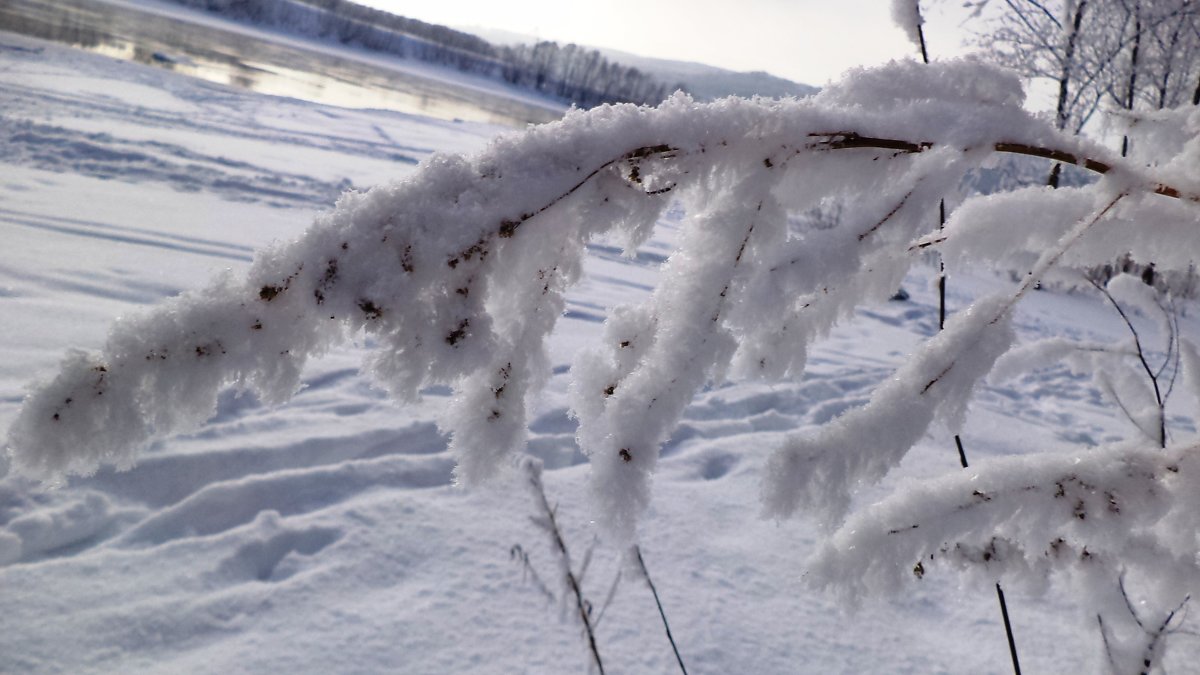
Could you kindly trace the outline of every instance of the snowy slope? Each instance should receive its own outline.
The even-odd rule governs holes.
[[[513,553],[518,543],[542,579],[553,580],[556,563],[545,535],[528,520],[538,512],[518,473],[470,493],[451,486],[452,461],[436,425],[449,392],[433,389],[416,405],[393,404],[358,371],[366,344],[351,344],[330,353],[305,373],[305,389],[286,407],[267,408],[250,396],[227,392],[215,418],[196,434],[158,443],[134,467],[47,487],[10,475],[0,487],[0,672],[585,672],[589,660],[566,603],[546,599]],[[99,347],[110,322],[228,270],[243,270],[259,245],[296,236],[345,186],[364,187],[406,175],[433,152],[479,150],[501,129],[373,111],[355,111],[259,96],[0,33],[0,303],[0,431],[11,422],[29,380],[48,375],[67,349]],[[695,673],[874,672],[1008,672],[1008,654],[991,590],[932,575],[854,613],[805,585],[803,563],[819,533],[812,523],[758,519],[762,461],[784,432],[821,424],[860,404],[918,341],[936,330],[936,307],[928,270],[908,280],[912,300],[864,310],[814,352],[804,380],[775,386],[735,384],[712,388],[694,400],[663,454],[641,544],[689,669]],[[530,426],[529,452],[546,462],[546,483],[577,565],[597,536],[584,495],[587,472],[567,409],[566,376],[577,348],[595,338],[609,309],[646,296],[675,237],[678,212],[673,210],[634,258],[598,241],[551,344],[555,374]],[[1132,434],[1086,382],[1053,371],[983,391],[965,436],[972,460],[1044,449],[1063,451]],[[598,629],[598,644],[611,673],[672,672],[676,667],[648,589],[617,550],[598,544],[583,586],[598,607],[619,572],[617,592]],[[1049,673],[1094,666],[1098,636],[1065,598],[1010,589],[1009,601],[1026,670]],[[1023,338],[1055,334],[1110,340],[1123,337],[1121,323],[1097,299],[1040,293],[1026,303],[1016,325]],[[892,480],[863,499],[876,498],[896,481],[939,473],[958,462],[951,438],[928,437]],[[956,275],[951,283],[950,306],[1011,283],[1003,277]],[[1196,645],[1181,641],[1171,657],[1186,664]],[[1178,434],[1194,434],[1191,420],[1174,419]]]

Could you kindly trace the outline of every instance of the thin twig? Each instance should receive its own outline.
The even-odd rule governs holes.
[[[1115,673],[1119,670],[1116,664],[1112,651],[1108,633],[1101,614],[1096,615],[1102,640],[1107,658],[1113,673]]]
[[[600,164],[578,182],[553,199],[532,211],[522,213],[516,218],[503,219],[496,233],[503,238],[512,237],[523,223],[554,206],[574,193],[602,171],[619,162],[644,159],[651,156],[669,157],[671,153],[675,152],[675,148],[664,144],[649,146],[645,146],[637,148]],[[674,185],[664,190],[647,192],[647,194],[660,194],[674,187]],[[457,256],[470,258],[465,251]]]
[[[540,593],[546,597],[548,601],[553,602],[557,599],[554,594],[543,581],[532,564],[527,553],[520,544],[514,544],[510,550],[510,558],[519,560],[522,566],[523,577],[527,575],[531,579],[534,585]]]
[[[589,648],[600,675],[604,675],[604,669],[596,642],[588,606],[583,597],[582,590],[571,568],[570,555],[556,520],[555,511],[548,502],[541,479],[539,468],[530,462],[528,469],[530,484],[547,519],[548,530],[563,560],[565,574],[569,587],[575,598],[578,613],[585,630]]]
[[[619,569],[606,595],[605,600],[593,622],[593,627],[597,628],[611,603],[615,597],[622,575]]]
[[[927,65],[930,64],[923,27],[923,17],[921,16],[919,3],[917,3],[916,10],[917,8],[916,27],[919,42],[919,46],[923,63]]]
[[[1125,586],[1125,575],[1123,571],[1118,578],[1118,587],[1127,610],[1139,628],[1149,633],[1133,605]]]
[[[687,675],[687,671],[671,632],[667,618],[655,586],[649,574],[646,566],[639,546],[635,545],[633,549],[636,559],[643,574],[651,590],[663,623],[666,634],[683,675]]]
[[[947,281],[944,258],[939,251],[938,254],[939,272],[938,281],[939,303],[939,331],[944,329],[946,314],[946,301]],[[939,200],[939,232],[943,232],[946,220],[945,203],[944,199]]]
[[[1100,373],[1098,377],[1102,385],[1129,421],[1149,440],[1155,442],[1159,440],[1154,433],[1146,430],[1121,399],[1115,387],[1107,375]]]
[[[827,139],[812,143],[805,149],[816,150],[835,150],[860,148],[892,150],[904,154],[914,154],[926,151],[936,147],[934,143],[926,141],[916,142],[904,140],[865,136],[852,131],[838,131],[823,133],[810,133],[810,137]],[[1009,154],[1015,154],[1043,158],[1077,166],[1102,175],[1113,171],[1113,165],[1084,156],[1077,155],[1062,149],[1044,147],[1015,142],[998,142],[993,145],[994,151]],[[1157,184],[1151,192],[1169,197],[1194,201],[1200,201],[1200,195],[1186,194],[1171,185]]]
[[[1014,635],[1009,615],[1004,593],[998,581],[995,585],[998,601],[1000,606],[1011,658],[1015,675],[1021,675],[1021,670]]]
[[[1132,603],[1124,583],[1124,572],[1118,578],[1118,587],[1126,608],[1128,612],[1136,624],[1149,639],[1142,652],[1141,669],[1138,675],[1149,675],[1153,665],[1153,658],[1158,645],[1165,637],[1176,633],[1178,629],[1171,629],[1170,625],[1178,613],[1185,610],[1191,594],[1186,595],[1179,605],[1166,614],[1161,623],[1153,630],[1147,628]],[[1101,629],[1101,634],[1112,665],[1113,659],[1102,617],[1098,614],[1097,618]]]
[[[598,539],[594,537],[593,541],[585,553],[583,561],[576,576],[581,586],[584,583],[587,572],[589,568]]]
[[[904,207],[907,201],[912,195],[916,187],[908,191],[890,211],[879,221],[868,230],[858,235],[858,240],[862,241],[872,234],[884,225]]]
[[[1133,337],[1137,357],[1149,379],[1153,389],[1158,410],[1159,431],[1157,440],[1162,448],[1166,448],[1165,413],[1165,400],[1160,389],[1159,378],[1155,373],[1148,361],[1139,334],[1124,309],[1115,299],[1107,289],[1094,280],[1089,279],[1092,285],[1099,290],[1114,308],[1126,325]]]
[[[1060,238],[1054,249],[1039,259],[1028,273],[1022,284],[992,321],[996,323],[1006,315],[1026,293],[1037,285],[1045,273],[1058,262],[1068,249],[1092,227],[1098,222],[1122,199],[1127,196],[1128,192],[1122,192],[1116,196],[1103,207],[1078,222],[1073,228]]]
[[[1166,302],[1169,306],[1164,306],[1164,302],[1160,299],[1157,303],[1158,309],[1162,312],[1167,324],[1167,338],[1166,353],[1162,363],[1155,372],[1155,378],[1161,377],[1174,360],[1175,349],[1177,341],[1176,338],[1176,330],[1177,326],[1172,315],[1176,311],[1168,294]],[[1164,393],[1164,401],[1169,394]]]
[[[1181,352],[1179,318],[1179,313],[1172,300],[1170,318],[1171,324],[1172,342],[1175,347],[1175,355],[1171,378],[1164,394],[1164,400],[1168,400],[1173,392],[1177,379],[1180,373],[1181,363]]]

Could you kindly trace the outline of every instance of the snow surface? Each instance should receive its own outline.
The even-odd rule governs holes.
[[[449,403],[449,390],[428,388],[419,402],[398,406],[359,372],[372,339],[360,335],[305,368],[302,389],[286,407],[267,407],[250,394],[222,393],[215,417],[194,434],[158,442],[127,472],[107,469],[51,487],[10,475],[0,487],[0,672],[583,672],[589,660],[565,602],[547,602],[512,553],[518,543],[551,591],[563,595],[544,533],[528,519],[539,511],[517,475],[469,492],[450,486],[454,460],[435,424]],[[49,375],[68,348],[99,348],[113,318],[156,304],[225,270],[244,273],[256,248],[296,237],[345,185],[364,187],[406,174],[434,152],[479,150],[499,129],[372,111],[353,111],[259,96],[0,33],[1,144],[0,225],[6,244],[0,255],[0,354],[0,429],[12,424],[26,382]],[[811,589],[802,562],[817,549],[817,526],[757,518],[767,455],[795,430],[811,430],[863,405],[938,322],[932,270],[920,267],[905,282],[912,300],[860,310],[808,354],[804,378],[787,384],[735,384],[707,389],[688,403],[662,450],[640,542],[685,660],[693,672],[1008,672],[1008,654],[991,589],[942,575],[887,580],[896,595],[849,613],[838,598]],[[545,483],[577,562],[596,538],[566,376],[579,348],[597,339],[612,308],[650,298],[665,254],[678,243],[680,213],[668,210],[633,258],[605,243],[592,244],[548,346],[550,379],[530,418],[528,452],[546,463]],[[979,388],[963,431],[971,461],[1035,451],[1063,452],[1137,436],[1091,384],[1054,367]],[[611,672],[671,672],[676,668],[647,588],[617,552],[600,544],[584,579],[585,590],[598,605],[619,571],[623,578],[598,630],[598,645]],[[1008,598],[1024,666],[1033,673],[1095,667],[1100,642],[1092,620],[1055,592],[1015,588]],[[1034,292],[1011,320],[1020,341],[1060,335],[1108,344],[1126,339],[1125,326],[1099,298]],[[948,434],[926,435],[884,484],[859,495],[863,505],[878,500],[896,483],[943,473],[959,461]],[[950,278],[951,309],[1013,287],[1006,278],[957,273]],[[1196,644],[1179,637],[1167,664],[1193,661]],[[1196,434],[1192,419],[1174,416],[1170,426],[1182,437]],[[1185,317],[1184,335],[1196,335],[1196,321]]]

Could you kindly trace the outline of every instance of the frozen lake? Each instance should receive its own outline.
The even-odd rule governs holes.
[[[220,19],[195,12],[196,22],[182,19],[193,13],[168,5],[146,5],[146,11],[134,5],[88,0],[0,0],[0,29],[74,46],[115,58],[156,66],[213,82],[230,85],[265,94],[290,97],[347,108],[385,109],[449,120],[465,120],[512,126],[551,121],[562,114],[554,101],[539,105],[536,100],[520,100],[503,94],[499,83],[463,74],[451,81],[423,76],[421,70],[437,71],[438,77],[458,73],[419,62],[280,35],[277,40],[258,39],[253,28],[231,31],[220,26]]]

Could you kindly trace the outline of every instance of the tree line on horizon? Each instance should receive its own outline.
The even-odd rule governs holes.
[[[677,88],[635,68],[612,62],[596,50],[572,44],[563,46],[547,40],[531,45],[497,46],[475,35],[397,15],[344,0],[172,0],[178,4],[302,36],[320,38],[404,58],[447,66],[467,73],[478,74],[559,99],[585,109],[608,103],[658,104]]]

